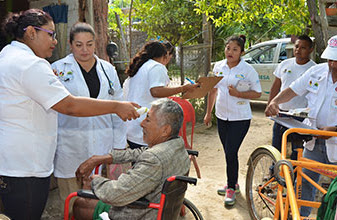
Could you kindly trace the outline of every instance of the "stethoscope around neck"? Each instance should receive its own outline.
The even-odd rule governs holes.
[[[101,67],[104,73],[104,74],[106,77],[108,81],[109,87],[108,94],[112,96],[113,96],[115,91],[114,90],[112,81],[111,81],[106,73],[104,68],[101,62],[100,63]]]

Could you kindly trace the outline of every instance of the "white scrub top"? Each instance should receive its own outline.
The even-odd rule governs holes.
[[[61,178],[71,178],[75,177],[75,172],[79,165],[87,159],[94,155],[102,155],[106,154],[113,149],[124,149],[126,146],[126,124],[116,114],[112,114],[90,117],[75,117],[62,114],[58,115],[58,131],[57,148],[55,160],[55,167],[54,176]],[[66,57],[53,63],[52,66],[60,80],[72,95],[86,97],[90,97],[89,90],[79,66],[72,53]],[[97,73],[100,83],[100,90],[97,99],[108,100],[117,100],[121,101],[123,98],[123,92],[115,68],[109,63],[95,56],[97,61],[96,68]],[[109,82],[104,73],[105,72],[112,83],[114,92],[113,96],[108,93],[109,87]],[[102,65],[104,69],[103,72]]]
[[[56,148],[57,128],[57,112],[50,108],[70,94],[60,82],[54,74],[49,63],[44,59],[37,57],[27,45],[14,40],[11,44],[4,47],[0,53],[0,155],[0,175],[15,177],[49,177],[53,171],[53,162]]]
[[[216,76],[223,76],[223,79],[214,87],[218,89],[218,93],[215,106],[215,113],[216,117],[222,120],[234,121],[243,120],[248,120],[252,118],[251,109],[249,99],[240,98],[229,95],[228,85],[232,85],[240,91],[248,91],[253,90],[257,92],[261,92],[261,88],[259,79],[258,74],[252,66],[246,63],[242,58],[238,65],[232,68],[228,68],[227,61],[226,59],[216,63],[213,70]]]
[[[305,71],[316,64],[313,60],[309,60],[306,64],[300,65],[296,63],[296,58],[291,58],[286,60],[285,60],[278,65],[274,72],[274,75],[281,80],[281,85],[280,92],[284,90],[290,86],[290,84],[302,75],[303,75]],[[307,99],[303,96],[297,96],[285,103],[279,104],[279,108],[283,110],[287,110],[299,108],[303,108],[307,107]]]
[[[136,74],[132,77],[128,77],[125,82],[123,87],[126,100],[134,102],[142,106],[146,107],[150,109],[152,102],[158,99],[151,95],[150,89],[156,87],[167,86],[170,82],[165,65],[162,64],[154,60],[150,59],[141,66]],[[140,124],[145,118],[147,114],[144,114],[135,120],[127,121],[127,139],[132,142],[142,145],[147,145],[143,140],[143,133]]]
[[[304,123],[314,127],[321,128],[328,126],[337,126],[337,82],[333,84],[331,75],[329,71],[328,63],[321,63],[323,64],[318,64],[312,67],[308,70],[298,79],[291,84],[290,87],[297,95],[305,95],[308,100],[308,109],[310,107],[309,118],[305,119]],[[328,158],[330,162],[337,162],[337,137],[332,137],[326,140],[327,154]],[[310,150],[313,150],[316,137],[312,140],[305,143],[304,147]]]

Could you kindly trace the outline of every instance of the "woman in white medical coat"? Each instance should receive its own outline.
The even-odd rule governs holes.
[[[114,114],[83,118],[59,114],[58,117],[58,130],[57,149],[54,164],[55,167],[54,174],[57,178],[61,197],[64,201],[68,194],[81,188],[80,183],[76,181],[75,172],[79,165],[93,155],[102,155],[106,154],[112,149],[123,149],[126,145],[126,126],[123,121]],[[53,71],[70,93],[77,96],[88,97],[105,100],[123,100],[123,92],[115,68],[109,63],[99,58],[94,54],[95,46],[95,33],[92,27],[86,23],[75,23],[71,29],[69,43],[72,53],[64,58],[57,61],[52,64]]]
[[[79,97],[71,95],[54,74],[50,65],[45,59],[51,56],[57,42],[55,34],[55,26],[51,17],[40,9],[31,9],[19,13],[10,14],[6,19],[2,27],[8,37],[13,39],[11,43],[3,48],[0,53],[0,166],[0,197],[4,206],[4,214],[13,219],[40,219],[48,197],[50,177],[54,169],[53,164],[56,149],[57,133],[57,112],[68,115],[84,117],[116,113],[124,120],[140,117],[135,108],[138,104],[108,100],[100,100],[84,97]]]

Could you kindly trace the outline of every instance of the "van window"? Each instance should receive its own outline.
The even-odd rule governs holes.
[[[281,46],[281,48],[279,58],[278,63],[280,63],[284,60],[288,58],[287,54],[287,50],[286,48],[287,44],[285,43],[284,42]]]
[[[273,44],[269,45],[261,46],[252,50],[247,52],[243,57],[243,59],[247,62],[251,64],[264,64],[273,63],[273,61],[277,44]]]

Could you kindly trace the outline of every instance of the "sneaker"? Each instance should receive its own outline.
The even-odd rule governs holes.
[[[234,205],[236,196],[235,195],[235,191],[233,189],[229,188],[226,191],[225,202],[224,200],[225,204],[226,205],[230,205],[230,206]]]
[[[226,191],[228,187],[227,184],[225,187],[217,190],[218,195],[225,196],[226,195]],[[240,193],[240,189],[239,184],[236,184],[235,187],[235,193]]]

